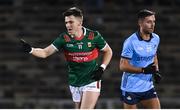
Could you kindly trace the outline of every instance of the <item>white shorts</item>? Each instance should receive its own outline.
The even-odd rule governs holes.
[[[101,81],[97,81],[93,82],[87,85],[79,87],[70,86],[69,85],[72,96],[72,98],[74,102],[80,102],[81,101],[81,97],[82,97],[84,91],[85,91],[100,92],[101,88]]]

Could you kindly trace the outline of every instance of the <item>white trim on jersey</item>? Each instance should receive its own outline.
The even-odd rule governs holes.
[[[107,42],[106,45],[100,50],[103,51],[106,47],[107,46],[108,46]]]
[[[87,28],[83,27],[84,31],[83,35],[84,34],[85,37],[86,33],[86,29]]]
[[[57,51],[60,51],[52,44],[51,44],[53,48]]]

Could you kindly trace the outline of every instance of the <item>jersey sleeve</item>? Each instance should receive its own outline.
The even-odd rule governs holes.
[[[104,39],[98,31],[96,31],[95,34],[95,43],[97,48],[101,50],[103,50],[103,49],[106,45],[106,41]]]
[[[55,48],[56,50],[60,50],[63,46],[64,44],[64,40],[61,34],[59,37],[54,40],[52,44]]]
[[[158,47],[160,43],[160,38],[157,34],[158,42]]]
[[[157,46],[156,49],[158,52],[158,48],[160,43],[160,39],[159,35],[158,35],[154,33],[152,34],[154,38],[155,36],[155,41]]]
[[[132,41],[131,43],[130,39],[129,39],[125,40],[125,41],[123,45],[122,54],[121,52],[121,57],[128,59],[131,59],[133,55],[133,50]]]

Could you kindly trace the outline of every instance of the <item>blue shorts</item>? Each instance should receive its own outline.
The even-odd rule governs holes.
[[[151,99],[152,98],[156,98],[157,96],[157,94],[154,88],[151,89],[145,92],[128,92],[121,90],[121,98],[120,96],[121,101],[122,101],[127,104],[133,105],[138,103],[143,100]]]

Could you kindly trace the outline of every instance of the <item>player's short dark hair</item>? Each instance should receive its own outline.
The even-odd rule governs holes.
[[[76,17],[81,17],[82,19],[83,15],[82,12],[79,8],[75,7],[71,7],[73,8],[70,8],[63,13],[64,18],[65,16],[69,16],[72,15]]]
[[[142,19],[148,16],[155,15],[155,12],[145,9],[139,11],[137,17],[139,18],[137,19]]]

